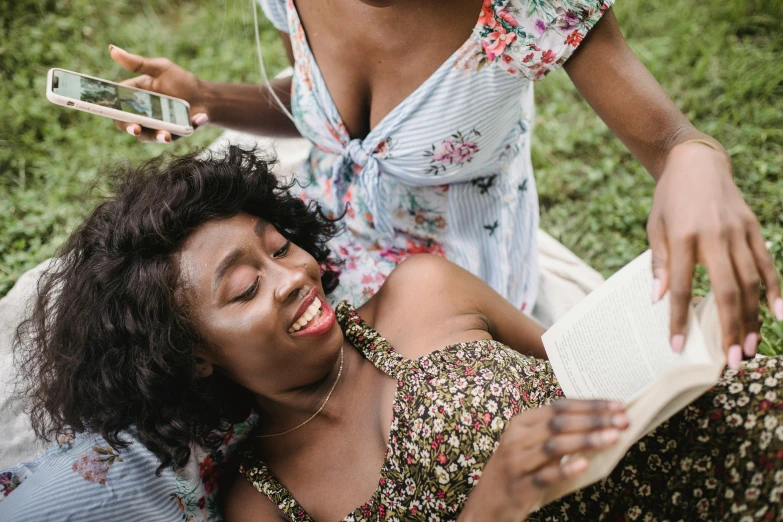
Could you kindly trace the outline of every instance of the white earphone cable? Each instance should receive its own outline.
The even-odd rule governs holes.
[[[271,95],[277,103],[280,108],[292,122],[294,121],[294,117],[279,98],[269,80],[264,64],[258,27],[257,6],[257,0],[250,0],[253,6],[253,14],[255,38],[256,49],[257,53],[262,77]]]

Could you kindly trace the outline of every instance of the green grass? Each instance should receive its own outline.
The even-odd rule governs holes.
[[[52,105],[45,97],[46,72],[52,67],[59,67],[118,81],[131,76],[111,60],[107,48],[110,42],[137,54],[168,57],[203,77],[228,81],[258,81],[259,68],[254,49],[251,4],[247,1],[163,1],[68,0],[62,1],[0,0],[0,173],[0,296],[5,295],[22,273],[52,255],[97,199],[89,191],[101,166],[120,158],[136,160],[153,156],[165,149],[158,144],[140,145],[128,135],[115,131],[110,120]],[[275,30],[264,19],[262,35],[267,66],[271,75],[287,62]],[[176,152],[208,144],[220,134],[219,129],[204,129],[188,140],[180,140],[171,147]]]
[[[108,120],[54,106],[44,98],[45,76],[49,67],[61,67],[111,79],[123,79],[129,76],[111,61],[106,50],[109,42],[139,54],[167,56],[205,79],[258,82],[259,72],[253,45],[252,14],[249,1],[105,0],[0,0],[0,139],[0,296],[4,295],[23,272],[51,255],[96,200],[87,189],[94,183],[100,166],[118,158],[142,159],[162,151],[158,145],[141,145],[113,128]],[[633,49],[697,127],[722,141],[732,155],[739,186],[761,222],[779,268],[783,270],[783,62],[783,8],[780,0],[736,0],[717,2],[678,0],[623,0],[615,7],[619,21]],[[645,226],[654,186],[651,179],[583,102],[562,70],[537,86],[537,124],[533,158],[541,197],[542,226],[607,276],[646,248]],[[286,63],[275,31],[264,21],[262,31],[266,62],[271,75]],[[783,326],[773,323],[765,307],[764,350],[783,346]],[[180,151],[210,143],[220,131],[208,128],[172,146]],[[696,292],[703,293],[708,285],[702,269],[697,275]]]

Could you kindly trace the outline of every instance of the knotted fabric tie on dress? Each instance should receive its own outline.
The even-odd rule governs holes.
[[[392,222],[388,207],[388,202],[382,182],[378,160],[374,155],[364,150],[362,140],[352,139],[343,149],[338,159],[334,163],[332,169],[332,183],[338,206],[337,213],[342,213],[345,208],[344,199],[350,182],[355,179],[360,187],[364,189],[367,205],[373,217],[374,227],[382,238],[391,240],[394,234]]]

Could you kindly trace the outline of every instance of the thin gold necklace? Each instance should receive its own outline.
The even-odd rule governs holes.
[[[300,424],[288,430],[281,432],[272,434],[258,435],[257,438],[263,438],[279,436],[289,433],[305,425],[318,415],[324,408],[331,396],[340,378],[343,369],[344,355],[344,348],[341,348],[340,368],[339,369],[338,374],[326,398],[320,408],[310,417]]]

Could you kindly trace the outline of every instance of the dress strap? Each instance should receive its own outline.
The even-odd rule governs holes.
[[[254,488],[267,497],[294,522],[314,522],[311,517],[261,460],[252,448],[242,454],[239,470],[240,474],[246,478]]]
[[[413,361],[396,352],[389,342],[375,330],[366,323],[351,304],[343,300],[336,308],[336,318],[343,330],[345,337],[369,360],[379,369],[397,380],[401,380],[404,373],[415,366]]]

